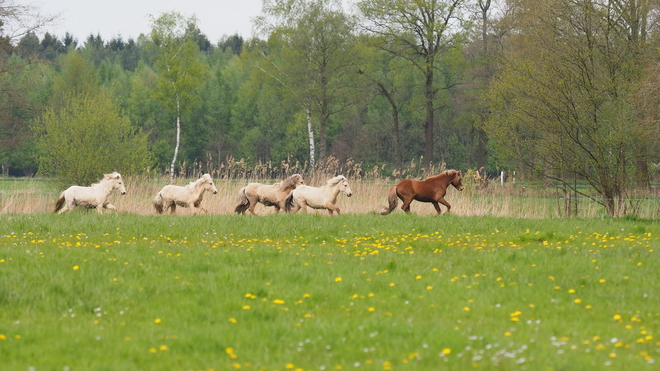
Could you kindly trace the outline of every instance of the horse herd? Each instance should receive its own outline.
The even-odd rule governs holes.
[[[295,213],[300,210],[305,213],[308,207],[327,210],[331,216],[335,212],[340,215],[340,209],[335,205],[339,193],[344,192],[349,198],[353,195],[345,175],[339,175],[329,179],[325,186],[315,187],[305,185],[301,174],[295,174],[282,181],[274,184],[250,183],[239,191],[239,203],[235,208],[236,214],[244,214],[246,210],[255,215],[254,209],[257,203],[275,207],[276,212],[282,211]],[[447,206],[447,214],[452,208],[444,198],[450,184],[460,191],[464,189],[461,171],[447,170],[439,174],[421,181],[406,179],[391,187],[388,192],[388,205],[382,215],[387,215],[396,209],[399,198],[403,203],[402,208],[406,213],[410,213],[410,205],[413,200],[432,203],[438,215],[442,213],[439,204]],[[126,192],[121,175],[116,172],[105,175],[100,182],[93,184],[89,187],[73,186],[62,192],[53,211],[61,213],[73,210],[77,205],[88,209],[95,208],[100,214],[104,208],[116,210],[109,200],[110,195],[116,188],[123,196]],[[210,174],[204,174],[197,180],[185,186],[166,185],[158,192],[153,200],[153,204],[157,213],[161,214],[168,209],[171,214],[175,213],[177,206],[186,207],[197,213],[201,211],[208,212],[201,204],[205,192],[209,191],[216,195],[218,191]]]

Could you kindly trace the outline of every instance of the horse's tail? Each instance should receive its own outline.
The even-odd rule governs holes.
[[[235,208],[235,212],[239,214],[243,214],[249,207],[250,203],[247,197],[245,191],[246,193],[245,188],[243,188],[239,191],[239,195],[240,203]]]
[[[56,203],[54,212],[58,212],[63,206],[65,202],[65,199],[64,192],[63,192]]]
[[[291,191],[285,200],[285,212],[290,212],[293,206],[293,191]]]
[[[382,212],[381,211],[381,215],[387,215],[393,211],[394,211],[397,206],[398,202],[397,193],[397,189],[396,191],[397,186],[392,186],[394,187],[391,187],[388,193],[388,207],[386,207],[386,211]]]
[[[159,192],[155,198],[154,197],[153,204],[155,209],[158,214],[162,214],[164,210],[163,203],[163,199],[161,193]]]

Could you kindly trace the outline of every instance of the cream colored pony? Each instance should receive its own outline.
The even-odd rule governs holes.
[[[209,174],[204,174],[196,181],[191,183],[186,186],[166,185],[161,189],[153,200],[153,204],[158,214],[162,214],[166,208],[170,208],[170,214],[175,213],[177,205],[190,208],[195,213],[202,211],[207,212],[207,209],[201,206],[204,192],[208,190],[215,194],[218,192]]]
[[[327,209],[330,215],[333,215],[333,211],[340,215],[340,209],[335,204],[339,193],[344,192],[348,197],[352,197],[352,192],[346,178],[342,174],[327,181],[326,185],[318,188],[304,185],[298,187],[287,197],[286,204],[286,210],[294,213],[300,210],[307,212],[307,206],[316,209]]]
[[[248,209],[254,215],[256,215],[254,211],[256,204],[260,202],[266,206],[274,206],[278,213],[280,209],[285,210],[285,201],[290,192],[300,185],[304,184],[301,174],[294,174],[282,182],[279,182],[272,185],[267,185],[259,183],[250,183],[239,191],[240,204],[235,207],[235,213],[242,214]]]
[[[116,172],[108,174],[104,174],[104,178],[98,183],[93,184],[89,187],[73,186],[62,192],[56,204],[54,212],[62,213],[66,211],[70,211],[79,206],[89,209],[96,208],[99,214],[102,214],[102,208],[117,210],[109,201],[110,194],[114,189],[118,189],[122,195],[127,194],[120,174]]]

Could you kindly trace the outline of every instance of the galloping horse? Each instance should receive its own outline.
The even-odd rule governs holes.
[[[248,209],[255,216],[254,210],[258,201],[266,206],[274,206],[278,213],[280,209],[285,210],[285,200],[291,191],[303,183],[303,177],[299,174],[294,174],[282,182],[279,182],[272,185],[267,185],[259,183],[250,183],[239,191],[240,204],[235,207],[235,213],[242,214]]]
[[[464,190],[464,186],[461,181],[462,177],[461,171],[453,170],[447,170],[439,174],[428,178],[422,181],[418,181],[406,179],[389,189],[388,197],[389,207],[380,215],[386,215],[392,212],[396,207],[398,202],[397,197],[403,201],[402,209],[408,214],[410,211],[410,205],[413,200],[432,203],[436,210],[438,215],[442,213],[438,203],[440,203],[447,207],[447,213],[449,213],[451,208],[450,204],[444,199],[447,189],[450,184],[460,191]]]
[[[342,174],[327,181],[326,185],[318,188],[304,185],[299,186],[290,193],[286,200],[286,210],[294,213],[302,209],[302,212],[306,212],[307,206],[316,209],[327,209],[331,216],[335,210],[339,216],[340,210],[335,204],[339,193],[344,192],[348,197],[352,197],[352,192],[346,178]]]
[[[98,183],[93,184],[89,187],[73,186],[62,192],[56,204],[54,212],[62,213],[73,210],[77,205],[88,209],[92,208],[96,208],[99,214],[102,214],[102,208],[117,210],[109,201],[109,195],[114,189],[118,189],[122,195],[127,194],[120,174],[116,172],[108,174],[104,174],[104,178]],[[66,206],[62,207],[66,202]]]
[[[204,192],[208,190],[215,194],[218,192],[209,174],[203,174],[198,180],[185,186],[167,185],[161,189],[153,200],[153,204],[158,214],[162,214],[165,209],[170,208],[170,214],[175,213],[177,205],[190,208],[194,212],[202,211],[207,212],[205,208],[201,206]]]

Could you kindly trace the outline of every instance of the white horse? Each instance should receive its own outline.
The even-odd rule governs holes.
[[[316,209],[327,209],[331,216],[335,210],[339,216],[340,210],[335,204],[339,193],[344,192],[348,197],[352,197],[352,192],[346,178],[342,174],[327,181],[326,185],[318,188],[304,185],[298,187],[291,192],[286,201],[286,209],[294,213],[302,209],[302,212],[306,212],[307,206]]]
[[[235,208],[235,213],[242,214],[248,209],[254,215],[256,215],[254,211],[256,204],[260,202],[266,206],[274,206],[278,213],[280,209],[285,210],[286,197],[297,187],[303,184],[303,177],[299,174],[294,174],[282,182],[279,182],[272,185],[267,185],[259,183],[249,183],[247,186],[240,189],[239,194],[240,203]]]
[[[153,200],[153,204],[158,214],[162,214],[165,209],[170,208],[170,215],[176,212],[176,206],[188,207],[196,213],[200,210],[206,212],[208,210],[200,205],[203,199],[203,195],[206,190],[210,191],[215,195],[218,191],[209,174],[204,174],[196,181],[191,183],[186,186],[166,185],[161,189]]]
[[[114,189],[118,189],[122,195],[127,194],[120,174],[116,172],[108,174],[104,174],[104,178],[98,183],[93,184],[89,187],[73,186],[62,192],[56,204],[54,212],[62,213],[73,210],[77,205],[88,209],[92,208],[96,208],[99,214],[102,214],[102,208],[117,210],[109,201],[110,194]]]

